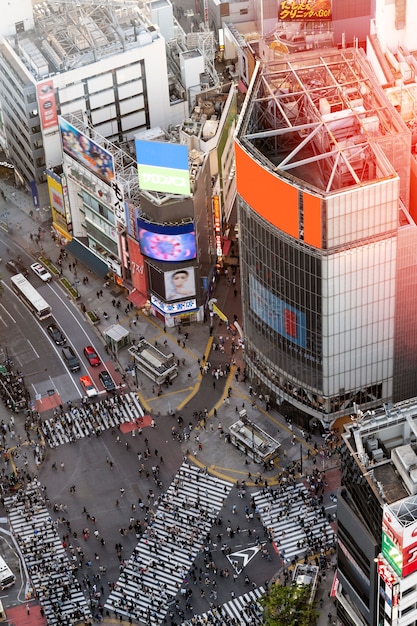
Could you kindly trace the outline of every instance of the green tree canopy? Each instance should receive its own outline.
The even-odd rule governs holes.
[[[310,604],[311,587],[308,585],[297,585],[283,586],[278,583],[271,585],[268,591],[259,601],[263,609],[263,622],[264,626],[313,626],[316,622],[318,614],[314,607],[314,603]]]

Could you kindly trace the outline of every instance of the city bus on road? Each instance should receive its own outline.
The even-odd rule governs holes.
[[[48,304],[38,292],[22,274],[17,274],[11,277],[11,285],[13,290],[27,307],[30,310],[36,315],[39,320],[43,320],[49,318],[52,314],[51,308]]]
[[[3,558],[0,556],[0,590],[6,589],[10,587],[15,584],[16,580],[15,576]]]

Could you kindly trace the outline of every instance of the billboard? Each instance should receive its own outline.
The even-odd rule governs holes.
[[[58,119],[53,80],[47,80],[37,84],[37,97],[42,130],[46,130],[50,128],[54,128],[58,126]]]
[[[278,16],[279,21],[295,22],[306,21],[313,21],[332,20],[331,4],[331,0],[280,0]]]
[[[152,224],[137,218],[137,236],[142,254],[156,260],[170,262],[179,262],[194,259],[196,256],[196,242],[194,228],[194,224],[192,223],[175,226],[171,226]]]
[[[249,275],[249,283],[250,305],[256,315],[276,332],[302,348],[306,348],[306,321],[305,314],[300,311],[279,298],[265,287],[252,275]]]
[[[164,273],[165,297],[168,301],[188,298],[196,295],[195,280],[195,272],[194,267],[187,267],[165,272]]]
[[[114,168],[113,157],[110,152],[104,149],[81,132],[60,116],[59,122],[63,151],[88,169],[92,173],[106,183],[110,184],[114,177]]]
[[[410,517],[405,523],[401,523],[392,507],[385,504],[383,509],[382,532],[382,553],[396,574],[401,577],[405,577],[417,570],[417,520],[409,522]],[[401,503],[406,503],[407,499],[393,505],[400,508]]]
[[[190,184],[188,160],[188,148],[184,145],[164,142],[137,140],[136,138],[135,143],[140,187],[144,190],[183,195],[190,195]]]

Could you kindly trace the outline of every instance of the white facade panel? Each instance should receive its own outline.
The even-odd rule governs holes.
[[[121,100],[143,93],[143,83],[142,78],[138,80],[134,81],[119,86],[118,89],[119,99]]]
[[[396,264],[396,238],[369,244],[332,255],[322,262],[322,284],[327,284],[326,294],[323,294],[323,363],[324,395],[334,396],[343,387],[346,391],[378,383],[389,384],[388,380],[392,375],[392,367],[394,343],[394,311]]]
[[[121,101],[119,105],[121,115],[125,115],[125,114],[140,110],[144,108],[144,99],[142,95],[134,97],[127,100]]]
[[[118,85],[120,85],[124,83],[129,82],[142,77],[142,72],[140,63],[134,63],[121,68],[116,71],[116,77]]]
[[[84,92],[84,84],[77,82],[78,83],[65,86],[59,88],[59,100],[62,105],[67,102],[71,102],[77,99],[85,97]]]
[[[74,113],[74,111],[85,111],[86,108],[85,103],[85,98],[83,97],[76,100],[74,100],[65,104],[61,104],[61,115],[65,115],[69,113]]]
[[[110,73],[103,73],[97,76],[92,77],[87,80],[88,89],[89,95],[106,89],[113,89],[113,74],[109,72]]]
[[[131,115],[123,117],[121,121],[123,131],[128,131],[133,128],[137,128],[137,126],[146,124],[146,116],[144,111],[139,111]]]
[[[114,104],[110,106],[102,107],[102,108],[91,112],[91,118],[93,126],[97,127],[97,125],[116,116],[116,108]]]
[[[342,193],[331,196],[326,200],[327,212],[327,248],[331,248],[345,245],[397,229],[398,214],[399,179],[394,177],[390,179],[355,189],[350,189],[348,193]]]
[[[113,89],[108,89],[110,90],[105,91],[95,94],[91,94],[89,97],[91,109],[94,109],[102,107],[115,101],[115,93]]]

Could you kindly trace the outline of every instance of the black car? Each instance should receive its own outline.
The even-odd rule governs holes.
[[[22,262],[18,260],[10,260],[6,262],[6,268],[11,272],[15,274],[21,274],[26,278],[28,278],[29,274],[29,273],[28,269],[24,266]]]
[[[59,327],[54,323],[52,323],[47,326],[47,331],[50,336],[57,346],[58,345],[63,345],[66,343],[66,339]]]
[[[72,372],[80,370],[80,362],[73,349],[71,346],[68,345],[62,348],[62,354],[68,368]]]
[[[116,388],[115,384],[111,376],[110,375],[107,370],[104,370],[99,373],[99,378],[102,384],[106,391],[114,391]]]

